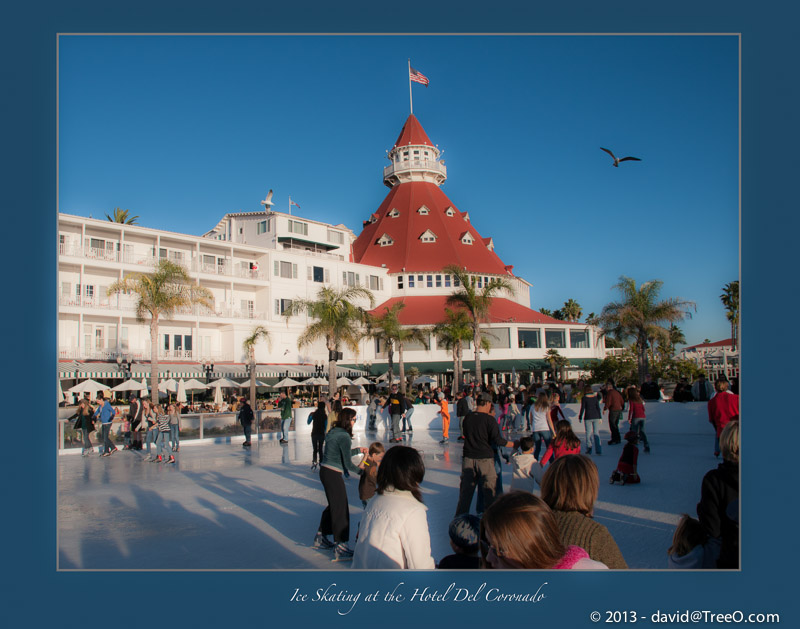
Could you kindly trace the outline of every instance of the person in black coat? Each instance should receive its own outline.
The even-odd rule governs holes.
[[[245,447],[251,446],[251,428],[254,417],[254,414],[247,398],[241,398],[241,406],[238,412],[238,418],[240,423],[242,424],[245,436],[245,440],[242,445]]]
[[[729,509],[732,503],[739,501],[739,422],[731,421],[724,428],[720,437],[720,445],[723,461],[717,468],[710,471],[703,478],[701,489],[701,499],[697,506],[697,512],[700,523],[712,542],[719,546],[719,556],[716,564],[718,568],[735,569],[739,568],[738,520],[730,517]]]

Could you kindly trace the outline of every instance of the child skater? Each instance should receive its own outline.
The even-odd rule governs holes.
[[[568,454],[580,454],[580,440],[573,431],[569,420],[559,420],[556,425],[556,435],[552,442],[548,445],[546,452],[539,462],[542,468],[549,460],[552,454],[554,456],[554,460]]]
[[[610,480],[611,485],[618,481],[621,485],[629,484],[636,484],[641,482],[640,478],[637,472],[638,450],[636,445],[638,442],[638,434],[632,430],[626,433],[624,438],[627,442],[623,449],[616,469],[612,474]]]
[[[448,528],[450,540],[450,545],[455,554],[444,556],[436,567],[440,569],[480,569],[480,519],[474,514],[465,513],[457,516],[452,520]]]
[[[684,513],[674,533],[672,544],[668,550],[668,569],[710,569],[715,567],[711,553],[707,552],[706,545],[708,538],[706,533],[699,521]]]
[[[511,456],[512,470],[512,477],[510,487],[511,490],[517,490],[526,491],[532,493],[537,483],[541,482],[542,472],[542,466],[536,465],[537,461],[533,454],[534,444],[533,437],[527,436],[520,438],[518,450]]]
[[[366,508],[368,500],[375,495],[377,487],[377,479],[378,469],[385,452],[385,448],[381,442],[374,442],[370,445],[366,455],[358,466],[362,471],[359,482],[359,496],[362,503],[362,507]]]
[[[444,393],[440,392],[435,400],[436,404],[439,405],[440,409],[439,413],[441,414],[443,430],[443,439],[438,443],[443,444],[447,444],[449,440],[449,433],[450,415],[448,401],[445,397]]]
[[[635,386],[630,386],[628,390],[629,411],[628,418],[631,430],[635,431],[644,445],[644,452],[649,453],[650,449],[647,437],[644,431],[645,421],[646,417],[645,412],[645,407],[639,392]]]

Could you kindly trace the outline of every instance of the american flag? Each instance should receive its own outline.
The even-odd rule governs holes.
[[[426,88],[429,83],[429,79],[424,75],[418,71],[413,68],[410,68],[409,73],[409,77],[411,81],[417,82],[422,84],[426,86]]]

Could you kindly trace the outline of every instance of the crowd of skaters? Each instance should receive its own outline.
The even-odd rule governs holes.
[[[356,411],[322,401],[308,422],[320,427],[315,436],[314,469],[319,456],[320,476],[327,502],[312,545],[320,550],[333,550],[333,561],[352,560],[353,568],[376,569],[510,569],[626,569],[628,565],[608,529],[592,518],[601,480],[591,456],[602,455],[598,426],[606,415],[611,434],[606,446],[624,444],[609,482],[628,485],[642,482],[638,472],[639,444],[649,453],[645,401],[665,400],[663,389],[648,377],[641,387],[633,384],[620,391],[610,379],[596,392],[590,383],[580,382],[567,393],[558,383],[536,384],[516,391],[506,385],[462,387],[453,401],[463,448],[461,477],[454,515],[448,529],[453,554],[436,560],[431,554],[430,535],[421,489],[425,471],[421,454],[411,446],[401,445],[403,432],[414,431],[409,420],[414,403],[393,386],[384,399],[376,396],[369,401],[367,431],[376,432],[377,413],[383,407],[390,417],[390,447],[374,441],[368,448],[352,448],[352,433]],[[669,568],[738,568],[739,399],[724,378],[698,395],[707,400],[709,420],[715,430],[714,455],[723,461],[702,478],[696,519],[683,513],[664,563]],[[350,517],[344,479],[349,473],[361,475],[358,491],[365,510],[351,549]],[[584,447],[560,407],[561,400],[580,401],[579,421],[585,428]],[[428,395],[441,408],[443,444],[449,442],[449,393],[437,388]],[[502,491],[502,459],[512,466],[511,488]],[[628,430],[622,434],[620,424],[627,409]],[[363,457],[359,466],[351,460],[356,454]],[[476,490],[475,513],[470,512]],[[323,419],[330,413],[334,421]]]
[[[608,446],[625,443],[610,483],[638,484],[638,443],[651,452],[645,431],[646,411],[644,400],[664,400],[663,390],[648,377],[641,387],[633,385],[620,391],[610,379],[596,392],[590,384],[580,381],[567,393],[559,383],[536,383],[516,391],[510,386],[464,386],[453,399],[463,449],[462,469],[454,517],[448,529],[453,554],[436,562],[431,553],[426,511],[420,489],[425,470],[421,454],[412,447],[374,442],[367,448],[351,447],[356,411],[343,405],[339,394],[319,403],[307,420],[312,426],[312,470],[318,470],[327,502],[313,543],[316,548],[333,550],[334,560],[353,560],[353,567],[378,569],[475,568],[625,569],[627,564],[608,530],[592,518],[600,480],[592,455],[602,455],[598,426],[606,414],[611,435]],[[727,380],[718,380],[712,387],[702,378],[695,388],[699,399],[707,400],[709,420],[714,428],[714,455],[723,461],[703,477],[696,519],[683,513],[667,555],[670,568],[738,568],[739,398]],[[93,406],[88,396],[79,401],[75,427],[83,433],[85,457],[94,451],[88,434],[96,429],[101,439],[100,456],[108,457],[118,450],[110,440],[111,421],[121,421],[125,450],[146,450],[146,460],[174,464],[179,448],[181,404],[157,405],[133,395],[127,415],[121,416],[100,393]],[[445,446],[449,442],[450,390],[421,391],[413,401],[392,385],[386,397],[372,396],[368,406],[368,432],[375,432],[378,409],[385,408],[391,420],[390,444],[401,444],[403,433],[412,432],[413,403],[438,403]],[[359,494],[365,509],[354,550],[350,545],[350,515],[344,479],[352,473],[359,476]],[[580,401],[579,421],[585,426],[585,448],[560,409],[561,400]],[[283,391],[276,402],[281,412],[281,445],[287,445],[293,399]],[[245,431],[244,447],[250,446],[250,427],[255,417],[246,397],[236,402],[237,418]],[[502,488],[502,459],[512,466],[511,488],[505,493]],[[622,437],[619,425],[626,407],[629,429]],[[476,490],[476,514],[469,513]],[[357,466],[351,460],[356,454],[364,457]]]

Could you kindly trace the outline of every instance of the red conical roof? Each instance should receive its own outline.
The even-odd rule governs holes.
[[[410,144],[417,145],[421,145],[434,146],[430,140],[419,122],[412,113],[407,119],[401,132],[394,145],[395,146],[405,146]]]
[[[510,271],[496,253],[487,248],[484,239],[437,185],[429,182],[414,181],[394,185],[375,214],[377,218],[374,222],[366,224],[353,245],[354,262],[377,266],[385,265],[389,272],[434,272],[454,263],[470,272],[498,275],[511,275]],[[394,243],[388,246],[382,246],[377,243],[386,233]],[[421,236],[429,232],[436,238],[434,242],[423,242]]]

